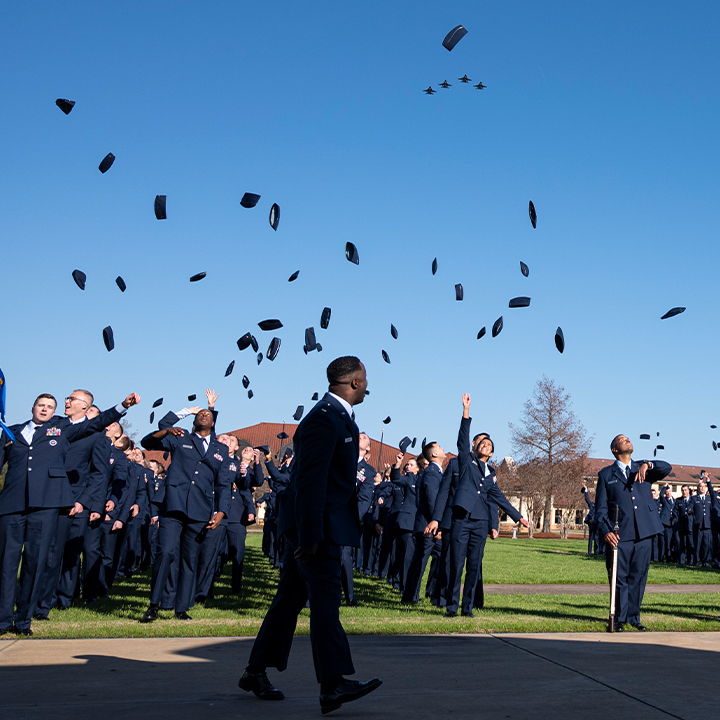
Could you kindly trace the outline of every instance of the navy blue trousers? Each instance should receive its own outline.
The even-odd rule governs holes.
[[[55,508],[29,509],[20,513],[12,513],[0,516],[0,632],[9,632],[14,624],[17,629],[28,629],[44,590],[45,570],[51,545],[55,537],[59,513],[68,511]],[[18,583],[18,569],[20,574]]]
[[[450,563],[449,591],[446,608],[448,612],[457,612],[460,605],[460,592],[464,566],[465,574],[462,602],[462,613],[472,613],[476,588],[481,568],[485,545],[488,533],[488,522],[484,519],[472,519],[458,516],[453,517],[451,528]]]
[[[342,552],[340,547],[326,542],[320,543],[313,558],[305,563],[297,562],[293,555],[298,546],[297,533],[293,531],[286,534],[282,567],[276,594],[265,617],[252,649],[249,662],[250,667],[260,669],[273,667],[283,672],[286,668],[299,613],[309,600],[310,610],[310,637],[317,682],[355,673],[347,638],[339,618],[341,596],[340,563]]]
[[[201,545],[198,561],[197,570],[196,599],[207,598],[210,594],[218,566],[218,558],[222,549],[225,544],[227,533],[227,525],[221,525],[213,530],[208,530],[204,540]]]
[[[649,567],[652,548],[652,537],[637,541],[621,541],[618,545],[618,562],[617,585],[615,612],[615,622],[636,624],[640,622],[640,608],[644,593]],[[608,545],[606,555],[606,564],[610,583],[612,579],[612,571],[613,553],[612,548]]]
[[[89,530],[88,521],[90,512],[86,510],[70,519],[63,556],[62,567],[56,594],[56,604],[65,607],[69,607],[74,599],[79,583],[80,563],[85,544],[85,538]]]
[[[178,579],[174,606],[176,613],[185,612],[194,605],[195,597],[197,567],[201,544],[204,538],[203,531],[208,522],[192,520],[180,512],[160,516],[159,545],[155,563],[152,570],[151,593],[150,603],[160,605],[173,562],[178,565]]]
[[[693,539],[695,554],[693,564],[706,564],[710,563],[712,555],[712,533],[711,528],[702,528],[698,525],[693,526]]]
[[[424,574],[428,561],[435,545],[435,537],[425,537],[423,533],[413,533],[415,543],[414,550],[405,582],[402,598],[402,602],[418,602],[422,578]]]
[[[231,565],[231,590],[233,594],[239,594],[241,590],[245,549],[245,544],[247,533],[247,527],[241,523],[229,523],[227,528],[228,558]]]
[[[44,587],[43,592],[36,609],[35,613],[49,614],[50,610],[56,606],[57,598],[57,591],[61,576],[65,546],[73,518],[69,517],[66,512],[60,512],[58,517],[56,532],[49,551],[45,570]],[[89,514],[87,510],[81,513],[86,523]]]

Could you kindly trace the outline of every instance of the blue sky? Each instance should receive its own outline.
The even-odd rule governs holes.
[[[186,396],[213,386],[219,393],[220,429],[290,419],[297,405],[325,389],[324,369],[334,356],[356,353],[367,365],[371,394],[358,412],[361,427],[377,437],[388,414],[387,439],[428,436],[454,450],[463,391],[471,392],[476,426],[492,433],[499,455],[511,454],[508,429],[543,374],[566,387],[600,457],[619,431],[636,440],[636,457],[652,453],[637,437],[659,431],[667,461],[683,464],[719,465],[709,424],[719,424],[717,367],[718,163],[717,3],[625,2],[384,3],[88,2],[30,4],[9,0],[0,9],[3,150],[0,176],[2,337],[0,363],[8,381],[8,422],[25,420],[36,394],[89,387],[104,406],[137,389],[144,402],[130,417],[136,431],[148,432],[151,401],[164,396],[163,410],[186,405]],[[252,330],[265,351],[274,333],[259,331],[257,321],[280,318],[282,346],[276,361],[257,364],[252,350],[237,351],[236,338]],[[445,34],[460,22],[470,31],[450,54],[440,45]],[[324,351],[304,356],[304,328],[313,325]],[[167,194],[168,220],[157,222],[152,211],[155,194]],[[114,327],[116,348],[108,354],[101,341],[104,326]],[[522,294],[533,298],[530,308],[509,310],[508,300]],[[347,240],[359,247],[359,267],[344,260]],[[446,79],[454,86],[429,98],[421,90]],[[263,196],[252,211],[238,205],[247,191]],[[564,328],[566,351],[559,355],[552,340],[557,326]],[[277,233],[267,223],[273,201],[282,209]],[[53,103],[59,96],[77,101],[67,117]],[[96,168],[108,151],[118,159],[104,176]],[[456,81],[464,74],[489,86],[482,92]],[[685,314],[662,322],[659,317],[673,306],[687,306]],[[89,277],[84,293],[71,280],[76,267]],[[329,330],[318,328],[324,306],[333,308]],[[488,330],[501,314],[505,330],[494,340]],[[532,198],[539,224],[533,231],[526,210]],[[464,284],[465,301],[454,300],[454,284]],[[252,401],[241,385],[243,373],[251,380]],[[129,287],[122,295],[113,281],[119,274]],[[191,285],[187,279],[202,270],[208,277]],[[520,275],[520,259],[531,268],[528,279]],[[225,367],[235,359],[235,372],[224,379]]]

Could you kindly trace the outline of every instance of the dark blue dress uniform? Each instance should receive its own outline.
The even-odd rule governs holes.
[[[373,486],[373,493],[370,505],[362,520],[362,541],[363,545],[362,560],[362,569],[365,574],[379,576],[379,557],[381,542],[381,535],[377,532],[376,525],[380,523],[380,518],[382,510],[392,494],[392,484],[388,481],[383,481]]]
[[[212,434],[203,439],[195,433],[184,432],[182,436],[169,435],[157,440],[151,433],[144,437],[141,444],[146,449],[170,452],[172,460],[166,477],[164,498],[160,511],[159,545],[152,571],[150,604],[159,605],[178,548],[179,575],[175,603],[175,613],[187,612],[194,603],[197,565],[203,531],[216,509],[228,516],[230,505],[231,474],[227,447],[215,439]],[[203,441],[208,440],[207,452]]]
[[[673,497],[667,498],[664,493],[664,487],[660,499],[661,504],[660,517],[661,524],[663,525],[663,535],[661,555],[661,560],[663,555],[666,563],[670,563],[674,557],[677,547],[677,536],[675,512],[675,507],[676,501]]]
[[[394,490],[393,497],[393,507],[398,507],[397,511],[393,511],[389,523],[391,529],[395,535],[395,545],[394,558],[390,570],[393,586],[403,593],[409,569],[414,553],[414,539],[413,532],[417,510],[417,492],[420,481],[418,475],[411,473],[400,475],[399,470],[393,466],[391,470],[391,481],[395,487],[402,489],[402,496],[398,497]]]
[[[460,591],[463,567],[466,563],[465,580],[462,601],[462,613],[468,615],[472,613],[475,592],[482,563],[485,543],[492,528],[489,501],[502,508],[516,523],[523,517],[510,503],[497,486],[495,470],[481,462],[472,451],[470,443],[470,433],[471,418],[462,418],[458,438],[458,461],[460,478],[453,502],[453,512],[451,530],[450,567],[449,588],[446,608],[449,613],[457,612],[460,602]]]
[[[662,532],[656,501],[652,496],[651,484],[660,481],[672,471],[672,466],[662,461],[653,461],[652,466],[647,472],[644,483],[635,482],[638,470],[642,462],[631,461],[628,478],[616,463],[599,470],[596,494],[596,515],[601,534],[606,535],[613,531],[617,511],[619,526],[618,562],[615,623],[640,624],[640,610],[649,567],[653,536]],[[609,544],[606,553],[608,576],[611,582],[613,553]]]
[[[73,601],[78,583],[81,556],[86,536],[89,531],[89,515],[93,512],[103,512],[104,508],[98,509],[97,497],[105,492],[109,479],[108,455],[110,442],[105,433],[96,433],[71,443],[65,461],[65,467],[75,503],[83,505],[83,511],[70,517],[60,512],[56,536],[50,552],[46,568],[45,591],[35,613],[46,614],[54,607],[68,608]],[[85,418],[78,422],[86,422]]]
[[[402,597],[402,602],[418,602],[422,578],[430,555],[438,543],[437,556],[440,552],[439,543],[435,537],[425,537],[424,530],[432,519],[432,515],[443,475],[442,469],[434,462],[430,462],[421,477],[417,494],[417,510],[413,527],[413,535],[415,543],[412,559],[408,570]]]
[[[678,561],[680,565],[691,564],[694,562],[694,551],[692,529],[692,512],[693,502],[691,497],[685,498],[684,496],[677,499],[674,509],[675,526],[678,534]]]
[[[708,491],[712,499],[711,518],[712,542],[712,554],[713,558],[712,562],[712,566],[716,568],[720,567],[720,497],[713,488],[711,482],[708,481]]]
[[[243,489],[243,484],[235,482],[232,487],[230,512],[228,518],[227,530],[228,550],[228,558],[231,564],[231,591],[235,596],[241,592],[246,538],[248,526],[255,523],[256,509],[251,490],[247,488]],[[250,515],[254,516],[252,521]]]
[[[693,528],[693,540],[695,553],[693,564],[697,565],[701,563],[705,567],[709,566],[712,553],[712,542],[711,523],[712,501],[710,494],[706,492],[704,495],[695,495],[690,498],[692,502],[691,509]]]
[[[438,607],[445,607],[447,603],[447,595],[449,587],[450,565],[450,552],[452,513],[453,500],[458,487],[460,477],[457,456],[449,461],[442,478],[431,520],[438,522],[439,529],[442,533],[439,563],[439,574],[431,597],[432,603]]]
[[[302,420],[294,433],[295,458],[291,472],[291,482],[282,499],[280,508],[279,531],[287,540],[277,591],[253,646],[248,669],[274,667],[281,671],[286,668],[298,615],[310,598],[310,634],[316,675],[319,682],[354,672],[348,641],[339,619],[341,596],[340,563],[342,546],[358,546],[360,534],[356,489],[356,471],[359,452],[359,431],[353,419],[331,394],[327,393]],[[317,550],[308,562],[298,562],[293,555],[300,545],[309,546],[317,543]]]
[[[92,419],[75,425],[67,418],[56,416],[36,427],[30,444],[21,433],[27,422],[9,427],[16,440],[12,442],[4,431],[0,439],[0,468],[6,461],[8,465],[4,486],[0,494],[0,633],[12,630],[14,608],[17,601],[14,623],[17,630],[29,630],[33,614],[44,591],[45,570],[51,545],[55,537],[59,512],[67,513],[74,504],[74,498],[65,467],[65,463],[70,444],[100,431],[124,414],[113,408]],[[22,567],[18,584],[18,573],[22,557]]]

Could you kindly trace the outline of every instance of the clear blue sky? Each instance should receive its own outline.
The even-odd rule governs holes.
[[[26,420],[35,395],[48,391],[62,397],[78,386],[90,388],[104,407],[135,389],[144,397],[129,419],[140,433],[148,432],[151,401],[163,396],[165,409],[183,407],[188,393],[219,390],[220,429],[290,419],[296,407],[325,389],[324,368],[336,355],[357,354],[367,365],[371,394],[358,412],[360,426],[376,437],[389,414],[388,440],[424,435],[454,450],[463,390],[472,393],[474,428],[491,432],[499,455],[511,454],[508,429],[543,373],[565,387],[600,456],[607,456],[612,435],[659,431],[668,462],[720,466],[709,424],[720,424],[717,321],[719,95],[717,78],[720,5],[716,2],[405,2],[49,2],[37,4],[7,0],[0,10],[0,79],[2,90],[0,177],[2,336],[0,362],[8,381],[8,422]],[[283,320],[281,353],[258,367],[252,350],[237,351],[236,338],[252,330],[265,352],[272,336],[256,327],[266,317]],[[470,31],[450,54],[440,45],[445,34],[460,22]],[[312,324],[325,351],[303,355],[304,329]],[[155,194],[167,194],[168,220],[158,222],[152,213]],[[101,336],[104,325],[114,327],[116,350],[106,353]],[[522,294],[533,298],[530,308],[509,310],[508,300]],[[76,267],[88,274],[87,289],[81,293],[70,277]],[[238,205],[244,191],[262,194],[252,211]],[[344,260],[347,240],[359,247],[359,267]],[[563,327],[567,348],[561,356],[552,342],[557,325]],[[277,233],[267,223],[273,201],[282,209]],[[59,96],[77,101],[67,117],[53,103]],[[118,159],[104,176],[96,167],[109,151]],[[446,79],[454,86],[429,97],[421,91]],[[685,314],[662,322],[660,316],[673,306],[687,306]],[[464,74],[488,86],[482,92],[456,81]],[[329,330],[318,328],[325,305],[333,309]],[[501,314],[506,327],[494,340],[488,330]],[[526,211],[532,198],[539,224],[533,231]],[[636,456],[651,454],[653,444],[636,441]],[[464,284],[465,301],[454,300],[454,284]],[[252,401],[240,383],[244,373],[251,379]],[[113,283],[118,273],[128,282],[125,295]],[[187,279],[202,270],[208,277],[191,285]],[[225,367],[235,358],[235,372],[224,379]],[[521,259],[530,266],[529,279],[520,274]]]

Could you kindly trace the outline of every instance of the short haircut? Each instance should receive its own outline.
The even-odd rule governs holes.
[[[437,441],[433,441],[426,444],[422,451],[422,455],[428,463],[432,461],[432,450],[433,446],[437,445]]]
[[[92,393],[86,390],[78,388],[74,392],[82,393],[83,394],[87,397],[88,397],[90,402],[89,403],[91,406],[94,402],[94,397]]]
[[[418,465],[419,469],[424,470],[427,466],[429,462],[424,456],[422,453],[415,458],[416,462]]]
[[[115,443],[116,448],[122,451],[127,450],[130,446],[130,440],[127,435],[122,435]]]
[[[491,444],[492,452],[494,455],[494,443],[489,434],[485,433],[480,433],[476,438],[484,436],[483,439],[487,439]]]
[[[99,412],[101,412],[99,407],[97,405],[93,404],[92,404],[89,409],[92,408],[93,408]]]
[[[41,399],[49,399],[53,401],[54,402],[56,407],[57,407],[57,403],[56,398],[52,395],[48,393],[43,393],[38,396],[35,400],[33,404],[33,408]]]
[[[480,437],[484,436],[489,438],[490,437],[488,433],[482,432],[477,434],[473,437],[472,442],[475,443]]]
[[[343,356],[332,361],[327,368],[327,378],[330,386],[341,384],[342,380],[354,374],[360,370],[362,364],[358,357],[352,356]]]
[[[614,454],[616,450],[617,446],[616,445],[617,442],[620,437],[627,437],[623,434],[619,434],[615,436],[611,442],[610,447],[612,453]]]
[[[683,484],[681,487],[681,489],[683,489],[687,488],[688,490],[690,489],[688,485],[687,484]]]

